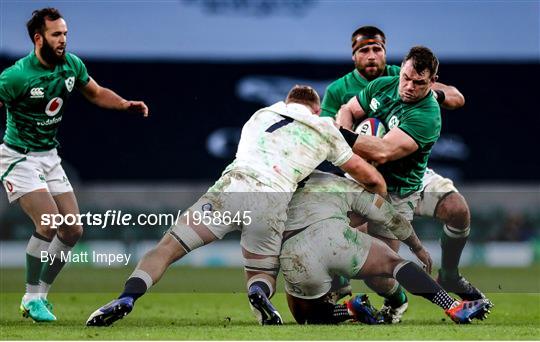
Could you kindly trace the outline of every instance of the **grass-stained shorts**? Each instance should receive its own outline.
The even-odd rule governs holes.
[[[330,291],[332,279],[338,275],[351,279],[357,275],[367,259],[373,238],[368,235],[350,227],[346,220],[333,218],[317,222],[299,233],[286,240],[283,244],[280,258],[281,270],[285,280],[285,291],[295,297],[306,299],[315,299],[321,297]]]

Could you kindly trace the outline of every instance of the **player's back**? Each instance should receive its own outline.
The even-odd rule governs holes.
[[[309,177],[297,190],[294,194],[290,202],[287,214],[286,231],[291,231],[304,228],[317,222],[331,218],[335,218],[348,220],[347,213],[352,210],[360,210],[361,206],[368,205],[368,203],[359,203],[362,199],[359,195],[366,190],[360,185],[346,178],[320,171],[314,171]]]
[[[227,169],[241,171],[278,191],[292,192],[296,189],[297,183],[306,177],[323,161],[328,159],[338,165],[342,164],[351,157],[352,152],[330,119],[321,118],[311,113],[307,107],[299,104],[279,102],[270,107],[264,108],[256,112],[244,126],[235,160]]]

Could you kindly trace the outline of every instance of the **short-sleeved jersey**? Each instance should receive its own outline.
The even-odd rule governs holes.
[[[373,117],[382,121],[388,131],[395,127],[399,128],[413,139],[417,144],[419,148],[411,154],[398,160],[386,163],[378,167],[387,182],[388,191],[395,193],[402,197],[421,189],[423,177],[432,147],[439,137],[441,129],[441,119],[440,108],[431,91],[426,97],[415,103],[407,103],[402,101],[398,93],[399,76],[381,77],[373,81],[362,91],[358,94],[357,99],[368,117]]]
[[[309,177],[302,186],[297,189],[292,198],[287,212],[286,231],[291,231],[305,228],[320,221],[332,218],[341,219],[348,221],[347,213],[351,211],[362,213],[366,212],[372,201],[362,201],[363,197],[358,196],[366,190],[357,183],[346,178],[323,172],[315,171]]]
[[[0,100],[6,108],[7,116],[6,132],[3,139],[7,144],[31,151],[45,151],[55,148],[58,144],[56,137],[59,124],[62,119],[66,102],[71,93],[75,88],[86,85],[89,79],[86,67],[78,57],[70,53],[66,53],[66,62],[51,69],[44,67],[39,61],[34,51],[2,72],[0,76]]]
[[[243,127],[236,157],[224,172],[235,170],[240,171],[256,179],[277,191],[294,192],[298,183],[306,177],[322,162],[326,160],[337,166],[341,166],[352,157],[353,152],[330,118],[321,118],[313,114],[306,106],[293,103],[279,102],[271,106],[261,109],[254,114]]]
[[[330,117],[334,118],[342,105],[346,104],[351,98],[355,96],[368,85],[369,81],[362,77],[356,69],[331,83],[327,88],[321,106],[322,110],[321,117]],[[387,65],[382,76],[394,76],[399,75],[400,67],[393,65]]]

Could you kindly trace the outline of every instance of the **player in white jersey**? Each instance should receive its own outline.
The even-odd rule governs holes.
[[[285,102],[280,102],[256,112],[243,127],[236,158],[226,169],[219,180],[194,204],[168,232],[154,249],[146,253],[125,285],[123,293],[115,300],[94,312],[87,321],[87,325],[108,325],[124,316],[132,310],[134,302],[159,280],[169,265],[193,250],[221,238],[230,231],[241,230],[241,244],[245,267],[249,301],[261,324],[282,324],[281,316],[268,300],[275,292],[275,281],[279,267],[278,259],[288,204],[299,182],[311,173],[322,161],[327,160],[347,172],[371,191],[382,194],[386,193],[386,185],[382,176],[374,167],[355,155],[331,119],[319,118],[320,108],[319,95],[309,86],[295,86],[289,93]]]
[[[490,303],[484,299],[472,302],[459,302],[451,297],[425,272],[412,262],[403,259],[383,242],[349,226],[348,212],[353,212],[385,228],[410,247],[419,259],[423,262],[428,273],[431,271],[431,258],[418,239],[409,221],[388,202],[378,195],[366,191],[361,186],[350,180],[330,174],[315,171],[298,188],[289,204],[288,215],[280,258],[281,267],[285,281],[285,287],[290,310],[298,323],[337,323],[351,319],[370,324],[383,323],[383,319],[369,303],[366,296],[357,296],[342,304],[336,304],[328,299],[334,277],[339,276],[356,279],[377,276],[392,277],[397,279],[410,293],[422,296],[442,308],[456,323],[469,323],[472,318],[486,318]]]

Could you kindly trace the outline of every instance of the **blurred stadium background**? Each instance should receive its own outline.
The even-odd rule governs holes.
[[[433,151],[430,166],[452,178],[469,201],[472,213],[472,237],[463,257],[463,265],[528,267],[540,261],[540,167],[538,156],[540,122],[537,103],[540,74],[540,7],[538,1],[462,2],[458,1],[415,2],[338,1],[298,0],[284,1],[256,0],[180,0],[163,2],[106,2],[0,1],[0,71],[32,49],[24,24],[33,10],[45,6],[58,7],[66,18],[69,29],[68,50],[82,57],[92,77],[127,98],[145,100],[152,114],[148,119],[97,109],[76,93],[70,102],[60,130],[60,153],[78,196],[81,212],[104,213],[108,208],[133,213],[174,213],[189,206],[220,174],[233,157],[241,127],[250,115],[259,108],[284,98],[289,88],[296,83],[311,84],[323,95],[326,84],[352,70],[349,36],[357,27],[370,24],[380,27],[387,35],[388,63],[398,63],[412,45],[421,44],[432,48],[441,60],[440,81],[458,87],[466,97],[466,107],[453,112],[443,111],[443,132]],[[88,226],[78,249],[114,253],[133,252],[132,264],[158,240],[168,226],[164,225],[98,228]],[[10,206],[3,194],[0,198],[0,264],[1,268],[24,267],[24,247],[33,230],[32,223],[17,206]],[[196,266],[240,266],[241,260],[236,234],[223,241],[195,252],[180,263]],[[441,225],[433,220],[419,219],[414,225],[438,262],[440,250],[437,246]],[[0,134],[5,128],[5,118],[2,112]]]

